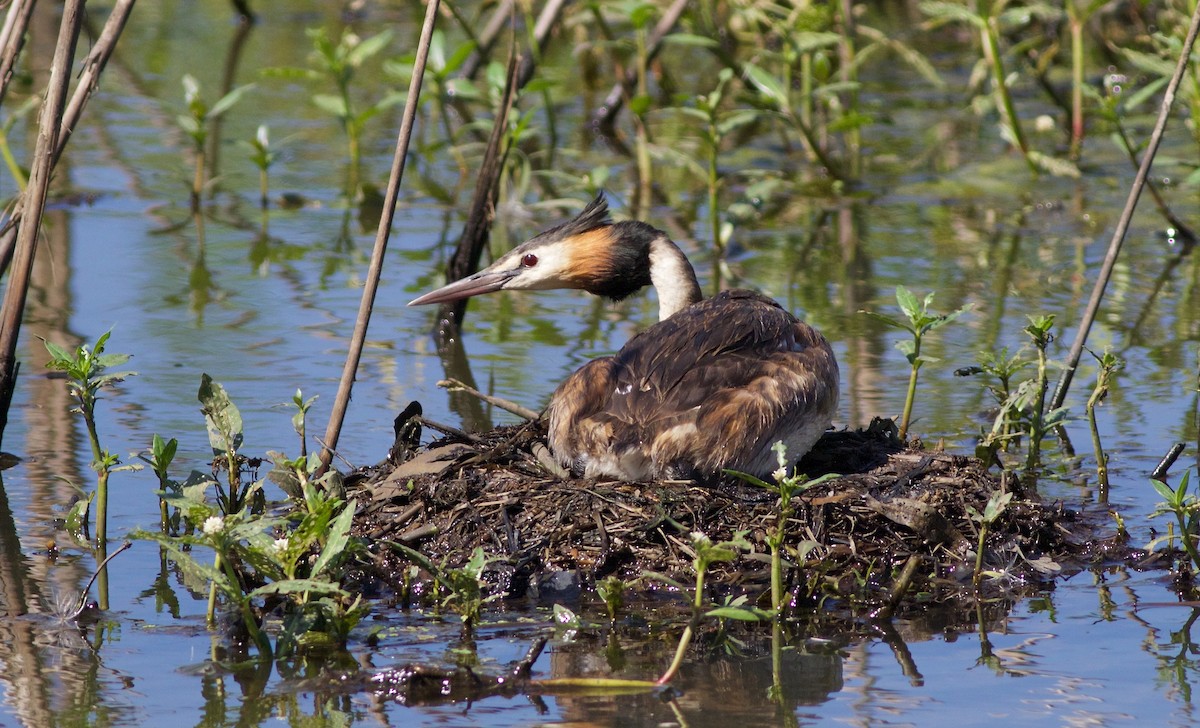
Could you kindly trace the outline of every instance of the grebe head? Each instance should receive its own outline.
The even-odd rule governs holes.
[[[476,295],[501,290],[579,289],[616,300],[622,299],[651,284],[651,243],[665,234],[646,224],[634,221],[612,222],[602,193],[596,197],[579,215],[570,221],[541,233],[513,249],[484,270],[423,295],[407,304],[414,305],[451,302]]]

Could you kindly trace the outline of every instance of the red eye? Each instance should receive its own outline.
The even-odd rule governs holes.
[[[527,268],[531,268],[536,266],[538,262],[538,257],[534,254],[530,253],[523,256],[521,263],[523,267]]]

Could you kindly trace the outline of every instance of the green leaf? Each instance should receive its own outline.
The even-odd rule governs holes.
[[[174,538],[153,532],[136,530],[128,535],[134,539],[154,541],[164,548],[170,557],[184,572],[207,582],[215,584],[221,593],[232,600],[240,601],[243,597],[239,586],[230,583],[224,572],[216,569],[210,565],[202,563],[192,556],[193,552],[183,548],[198,545],[198,539],[181,537]]]
[[[341,119],[348,119],[350,115],[346,102],[342,97],[326,94],[315,94],[310,98],[315,106]]]
[[[222,386],[213,380],[209,374],[203,373],[198,398],[202,405],[202,411],[205,416],[209,439],[214,454],[221,455],[239,450],[243,440],[243,425],[239,410],[235,406]]]
[[[982,30],[986,28],[986,23],[984,19],[963,5],[949,2],[935,1],[927,1],[919,4],[920,11],[932,19],[943,22],[963,22]]]
[[[176,118],[177,125],[186,133],[190,135],[195,135],[200,132],[200,125],[197,119],[190,116],[182,115],[178,115]]]
[[[915,321],[920,315],[922,311],[914,294],[905,287],[901,285],[896,288],[895,295],[896,299],[902,311],[911,321]],[[925,302],[927,307],[933,295],[931,292]]]
[[[59,370],[63,369],[74,361],[75,357],[62,347],[48,340],[43,339],[43,343],[48,352],[52,356],[52,361],[47,364],[47,367]]]
[[[636,115],[640,116],[646,113],[650,108],[652,104],[652,100],[650,96],[645,94],[639,94],[630,99],[629,104],[630,111]]]
[[[644,28],[653,18],[657,11],[657,7],[649,3],[644,3],[635,6],[629,14],[629,18],[632,25],[636,28]]]
[[[953,312],[935,317],[925,325],[924,331],[932,331],[953,321],[974,308],[974,304],[970,303]]]
[[[1165,482],[1155,479],[1151,479],[1150,482],[1159,495],[1169,502],[1175,500],[1175,491]]]
[[[860,309],[859,313],[866,315],[879,321],[887,325],[914,333],[914,329],[908,324],[885,314]]]
[[[789,105],[788,94],[782,83],[768,72],[754,64],[748,63],[742,66],[746,79],[780,109],[787,109]]]
[[[207,119],[212,119],[220,116],[231,107],[247,92],[254,87],[254,84],[246,84],[232,90],[217,101],[204,117]]]
[[[1173,60],[1168,60],[1156,54],[1151,54],[1125,47],[1116,49],[1134,68],[1147,74],[1166,79],[1173,75],[1175,63]]]
[[[252,590],[246,597],[253,598],[261,597],[270,594],[286,594],[311,593],[325,595],[348,595],[337,583],[314,579],[285,579],[270,583]]]
[[[717,125],[717,133],[723,136],[730,134],[738,128],[754,122],[760,117],[760,113],[756,110],[748,109],[734,112],[723,118]]]
[[[799,53],[803,54],[826,48],[835,48],[841,42],[842,38],[839,34],[830,32],[803,31],[796,33],[792,33],[789,40],[793,48]]]
[[[362,64],[362,62],[382,51],[391,40],[392,36],[392,30],[386,30],[376,35],[361,41],[347,54],[346,62],[350,65],[356,67]]]
[[[459,45],[445,62],[443,73],[447,74],[457,71],[476,48],[476,44],[472,41],[467,41]]]
[[[1081,170],[1071,161],[1044,154],[1035,150],[1029,150],[1029,158],[1038,168],[1055,176],[1076,179],[1081,178]]]
[[[725,607],[718,607],[705,612],[705,616],[712,617],[737,620],[750,622],[763,621],[771,618],[771,613],[754,608]]]
[[[312,569],[310,573],[315,577],[319,576],[325,568],[333,563],[343,552],[347,544],[355,510],[353,503],[347,503],[330,529],[326,543]]]
[[[67,531],[72,534],[81,534],[86,528],[88,520],[89,507],[95,497],[95,491],[88,494],[86,498],[82,498],[74,503],[68,512],[65,522]]]
[[[694,34],[684,33],[674,33],[668,35],[663,39],[665,43],[686,46],[709,48],[718,48],[719,44],[716,40],[708,37]]]

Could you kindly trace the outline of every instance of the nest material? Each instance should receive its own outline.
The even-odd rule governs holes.
[[[400,466],[381,466],[349,479],[349,492],[360,502],[354,532],[372,542],[389,539],[418,549],[434,562],[458,566],[479,546],[493,559],[500,587],[511,597],[590,585],[612,574],[631,580],[650,570],[691,581],[690,532],[701,531],[716,543],[743,531],[756,550],[709,573],[715,587],[761,597],[770,581],[767,536],[778,525],[779,497],[762,487],[731,481],[703,487],[689,481],[630,483],[562,479],[547,473],[537,455],[544,452],[544,432],[536,422],[465,438],[445,437]],[[837,596],[878,603],[890,601],[893,575],[914,555],[923,563],[908,595],[924,601],[963,592],[974,570],[980,513],[1002,486],[977,459],[903,447],[890,420],[878,420],[865,430],[829,432],[796,469],[812,477],[836,471],[841,476],[813,486],[794,499],[785,539],[790,590],[799,602]],[[1013,500],[987,531],[984,562],[993,583],[1006,588],[1045,585],[1063,568],[1125,555],[1119,540],[1097,541],[1092,520],[1014,487]],[[398,586],[408,562],[393,549],[375,549],[374,574]]]

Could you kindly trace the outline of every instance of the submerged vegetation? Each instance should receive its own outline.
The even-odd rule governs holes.
[[[198,244],[188,285],[200,311],[219,289],[204,257],[205,219],[251,228],[237,209],[244,198],[263,210],[255,261],[299,255],[268,233],[270,217],[314,197],[342,210],[342,244],[355,211],[364,230],[379,224],[383,184],[372,165],[396,107],[407,101],[419,121],[412,162],[419,180],[403,201],[488,212],[467,226],[493,231],[495,253],[535,217],[606,188],[625,201],[631,218],[669,218],[713,287],[781,287],[781,298],[847,339],[900,328],[903,376],[887,376],[887,396],[862,397],[868,407],[903,401],[901,412],[855,410],[848,429],[828,434],[813,456],[796,464],[779,446],[779,469],[771,482],[735,473],[712,491],[681,483],[565,483],[539,463],[544,434],[536,422],[478,435],[415,416],[396,420],[397,443],[377,466],[330,468],[310,434],[315,399],[297,391],[289,405],[300,448],[294,453],[248,448],[240,411],[222,385],[203,373],[197,395],[213,459],[178,479],[180,439],[155,435],[142,454],[157,490],[158,530],[132,530],[131,537],[155,544],[189,590],[207,594],[207,624],[228,643],[211,660],[260,665],[345,654],[367,616],[395,607],[457,614],[465,653],[492,610],[536,599],[554,602],[574,628],[615,634],[677,594],[686,606],[653,624],[672,648],[656,683],[670,684],[690,657],[756,642],[773,653],[773,699],[785,706],[780,653],[793,641],[820,628],[860,635],[936,604],[957,607],[955,628],[976,629],[986,645],[986,613],[1044,589],[1063,569],[1115,563],[1170,563],[1182,599],[1200,595],[1200,529],[1190,470],[1152,480],[1168,531],[1138,552],[1123,525],[1111,534],[1106,513],[1114,483],[1096,408],[1120,392],[1123,351],[1095,356],[1095,386],[1082,407],[1049,402],[1051,376],[1064,368],[1055,333],[1076,324],[1075,299],[1052,313],[1016,312],[1028,325],[1013,331],[985,290],[994,282],[999,309],[1022,286],[1011,266],[1030,214],[1050,205],[1029,188],[1077,178],[1104,163],[1097,148],[1110,142],[1137,167],[1148,118],[1184,48],[1188,4],[1066,1],[1057,6],[999,1],[916,3],[902,22],[884,4],[596,2],[563,8],[555,18],[516,17],[517,34],[475,32],[491,5],[456,5],[437,17],[427,67],[406,28],[359,35],[369,25],[309,28],[304,63],[254,69],[255,82],[206,94],[193,74],[183,75],[184,111],[175,115],[180,150],[192,163],[187,206]],[[932,194],[968,198],[1001,177],[1023,212],[1007,221],[980,203],[982,239],[970,256],[939,248],[965,226],[931,211],[904,223],[930,226],[928,248],[890,253],[914,259],[911,282],[950,302],[940,314],[903,284],[894,287],[899,317],[873,296],[865,247],[873,232],[849,207],[890,193],[877,180],[913,168],[936,177],[952,164],[948,138],[980,136],[998,158],[946,175],[957,188]],[[107,332],[89,347],[45,345],[86,428],[97,485],[66,519],[70,530],[85,534],[92,503],[97,562],[107,554],[109,477],[128,466],[102,446],[94,411],[100,393],[133,373],[111,371],[129,357],[106,353]],[[1163,278],[1191,252],[1191,233],[1167,204],[1170,190],[1200,187],[1200,168],[1183,153],[1148,188],[1179,257]],[[283,146],[271,136],[295,133],[252,101],[278,84],[294,84],[294,114],[312,128],[333,125],[342,142]],[[538,646],[508,675],[482,682],[466,657],[453,671],[425,673],[456,697],[491,694],[511,679],[530,687]],[[946,398],[927,393],[931,378],[946,379],[968,330],[986,330],[976,364],[957,371],[981,377],[972,394]],[[916,99],[968,98],[969,113],[936,120],[915,100],[898,103],[879,88],[898,74]],[[31,124],[28,99],[4,107],[0,144],[8,174],[22,190],[28,180],[9,143],[16,125]],[[345,171],[296,199],[281,195],[291,165],[316,164]],[[973,63],[961,70],[919,51],[929,33],[946,32]],[[1046,489],[1096,476],[1098,500],[1068,507]],[[1072,449],[1064,428],[1085,411],[1096,462],[1088,468]],[[404,263],[424,281],[452,251],[440,243],[435,250],[404,250]],[[975,433],[973,458],[924,448],[919,437]],[[1179,92],[1192,142],[1200,148],[1200,85],[1191,77]],[[226,142],[220,121],[237,127],[247,155],[218,173],[214,151]],[[322,279],[366,261],[348,244],[329,253]],[[448,372],[464,368],[459,331],[438,341]],[[963,284],[940,266],[955,254],[987,281]],[[480,179],[485,143],[497,123],[494,176]],[[900,140],[896,119],[916,115],[926,138]],[[488,420],[473,400],[455,404],[466,423]],[[420,99],[391,84],[415,77],[427,81]],[[609,322],[594,314],[581,338],[590,345]],[[755,234],[781,220],[804,236]],[[418,447],[422,424],[443,434],[433,446]],[[932,282],[916,277],[917,265],[938,268]],[[567,110],[596,122],[573,129]],[[1088,275],[1080,244],[1074,278]],[[510,336],[506,322],[487,333],[494,339]],[[547,680],[530,691],[568,687]],[[848,364],[867,368],[872,352]]]

